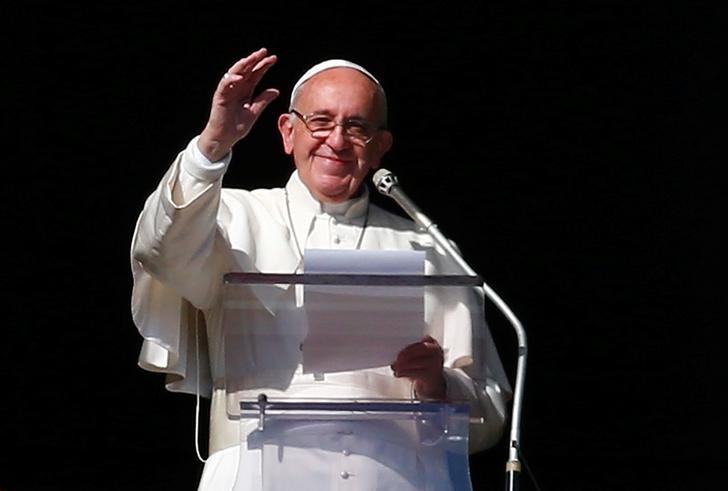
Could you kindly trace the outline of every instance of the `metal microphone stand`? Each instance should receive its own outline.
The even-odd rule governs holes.
[[[519,487],[521,464],[519,456],[520,436],[520,422],[527,355],[527,339],[525,331],[521,323],[504,301],[484,281],[482,287],[487,296],[505,316],[512,325],[516,333],[518,345],[518,353],[516,377],[514,388],[508,458],[506,465],[506,491],[517,491]],[[427,231],[433,238],[457,263],[469,276],[478,276],[432,221],[418,209],[399,187],[395,176],[382,168],[379,179],[375,174],[375,184],[380,192],[395,199],[415,222]]]
[[[520,322],[503,300],[484,282],[482,286],[486,295],[492,301],[511,323],[516,333],[518,345],[518,353],[516,377],[514,389],[508,460],[506,464],[506,491],[518,491],[521,466],[519,455],[520,433],[520,421],[527,354],[527,340],[525,331]],[[466,262],[439,230],[435,224],[431,222],[424,228],[435,240],[460,266],[469,276],[478,276],[475,272]]]

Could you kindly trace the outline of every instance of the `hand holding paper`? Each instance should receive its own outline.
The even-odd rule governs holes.
[[[442,346],[432,337],[427,334],[421,341],[409,345],[399,352],[396,359],[391,366],[395,377],[406,377],[412,379],[414,383],[415,391],[420,398],[442,400],[446,399],[446,386],[443,371],[444,356]]]

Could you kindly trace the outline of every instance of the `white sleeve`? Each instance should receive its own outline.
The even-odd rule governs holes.
[[[168,389],[195,393],[197,385],[205,394],[209,389],[209,377],[205,346],[204,329],[196,329],[202,317],[197,310],[208,307],[220,285],[227,258],[224,238],[218,229],[217,214],[220,198],[221,180],[230,159],[230,154],[223,161],[214,163],[207,161],[196,148],[196,137],[175,160],[155,191],[147,200],[137,222],[131,246],[131,266],[134,283],[132,294],[132,317],[144,341],[139,359],[139,365],[148,370],[168,373]]]
[[[468,367],[462,369],[445,367],[444,371],[447,387],[447,397],[451,402],[468,401],[471,411],[470,416],[476,418],[482,418],[483,423],[474,423],[470,424],[469,445],[471,453],[489,448],[498,443],[503,434],[507,417],[507,403],[511,396],[508,390],[500,385],[497,381],[490,377],[480,378],[476,373],[468,374]]]
[[[190,141],[185,152],[187,158],[182,160],[176,182],[171,183],[173,201],[180,206],[193,200],[206,190],[210,183],[221,180],[231,160],[232,153],[230,152],[221,160],[217,162],[211,162],[200,150],[198,146],[199,135]]]
[[[482,418],[483,423],[474,423],[470,425],[469,445],[471,453],[486,449],[497,444],[503,434],[508,413],[507,404],[512,395],[512,390],[485,318],[484,305],[484,293],[480,287],[450,287],[441,290],[432,301],[433,310],[432,327],[435,337],[439,339],[445,351],[444,372],[447,390],[447,399],[452,402],[463,402],[469,404],[471,417]]]
[[[226,166],[225,162],[216,163],[214,168],[207,167],[195,155],[196,141],[192,140],[185,151],[181,152],[161,181],[157,189],[147,200],[138,220],[132,243],[132,262],[140,266],[142,271],[171,287],[198,308],[208,308],[215,295],[225,269],[225,238],[218,227],[217,218],[220,201],[222,176]],[[180,190],[179,195],[186,197],[182,202],[176,202],[172,194],[176,188]],[[184,175],[184,182],[179,180]]]

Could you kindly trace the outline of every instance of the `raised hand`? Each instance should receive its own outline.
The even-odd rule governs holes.
[[[256,87],[269,68],[277,62],[276,55],[268,55],[267,49],[261,48],[238,61],[230,67],[220,80],[213,96],[209,119],[198,141],[198,146],[203,154],[212,161],[218,161],[227,154],[238,141],[246,136],[262,112],[279,94],[279,90],[271,88],[264,89],[254,97]]]

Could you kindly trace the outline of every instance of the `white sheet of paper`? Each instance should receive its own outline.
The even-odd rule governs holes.
[[[419,341],[424,335],[424,287],[306,285],[304,289],[304,307],[308,323],[308,334],[303,344],[303,373],[324,373],[387,366],[393,362],[398,352],[407,345]],[[379,251],[306,249],[304,256],[304,272],[324,274],[359,274],[424,275],[425,251]]]

